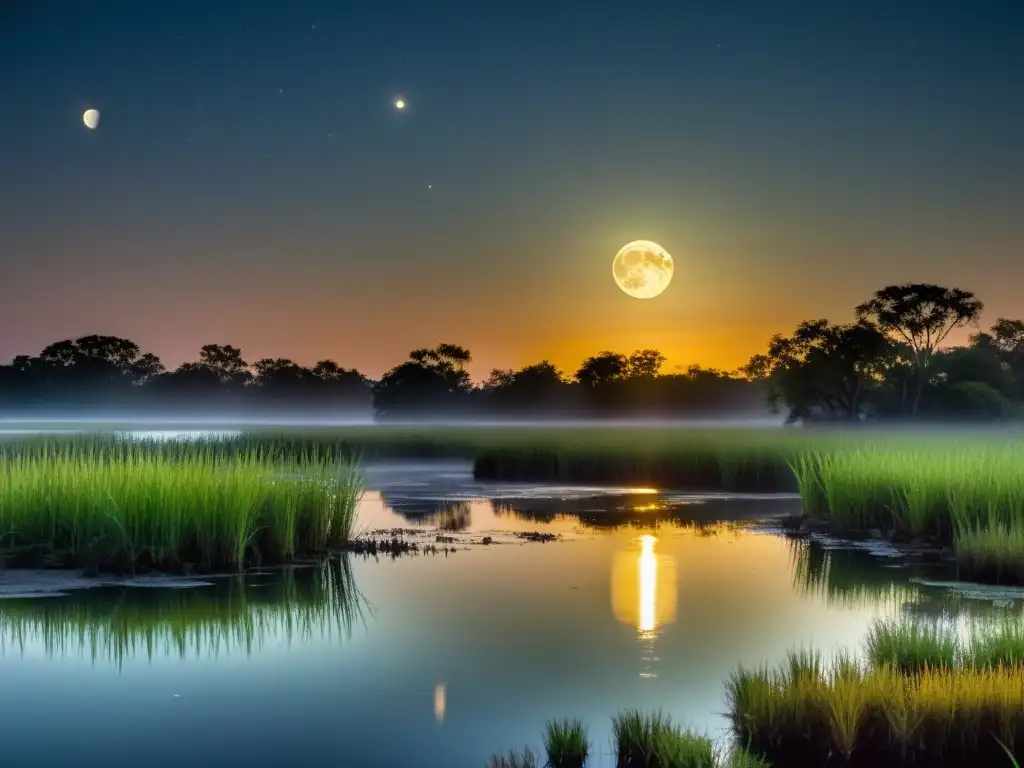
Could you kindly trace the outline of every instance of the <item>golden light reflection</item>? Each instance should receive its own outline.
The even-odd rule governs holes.
[[[655,537],[646,534],[641,540],[642,547],[639,562],[639,572],[640,596],[638,629],[642,632],[650,632],[654,630],[656,625],[655,617],[657,590],[657,558],[654,552]]]
[[[611,585],[612,612],[620,622],[635,627],[643,635],[654,633],[661,627],[675,621],[677,606],[677,588],[674,558],[656,554],[657,537],[644,534],[628,551],[617,554],[613,563]],[[639,554],[635,549],[639,542]]]
[[[618,620],[637,629],[637,642],[641,652],[641,668],[638,676],[644,678],[658,678],[656,665],[660,660],[656,652],[656,641],[661,627],[676,619],[677,585],[674,559],[655,553],[657,538],[652,535],[644,535],[633,541],[629,551],[617,554],[613,563],[611,591],[613,613]],[[639,542],[639,556],[635,550]]]
[[[446,714],[446,688],[443,683],[439,683],[435,686],[434,693],[434,712],[437,723],[442,723]]]

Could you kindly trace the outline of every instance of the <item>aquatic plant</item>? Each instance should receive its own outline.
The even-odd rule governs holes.
[[[527,434],[487,444],[475,452],[474,473],[477,478],[511,481],[580,482],[614,483],[707,490],[757,491],[796,491],[796,483],[787,461],[812,439],[791,432],[746,430],[640,430],[624,428],[616,430],[593,429]]]
[[[120,451],[88,450],[75,444],[52,443],[40,451],[0,455],[0,555],[9,565],[42,564],[129,568],[240,567],[251,561],[282,561],[344,545],[351,535],[361,488],[356,464],[350,460],[325,458],[314,454],[292,459],[270,459],[255,451],[248,454],[219,454],[204,443],[187,443],[169,451],[129,448]]]
[[[961,573],[978,581],[1008,584],[1024,584],[1024,511],[1022,517],[1009,522],[993,521],[988,523],[958,524],[956,533],[954,550],[956,562]]]
[[[1000,620],[979,622],[972,628],[970,639],[962,649],[963,665],[978,668],[989,666],[1024,666],[1024,621],[1016,617],[1004,617]]]
[[[636,710],[629,710],[620,713],[613,718],[613,740],[617,768],[714,768],[716,760],[715,751],[710,738],[687,731],[674,724],[669,716],[661,712],[646,713]]]
[[[584,768],[590,752],[590,744],[585,726],[579,719],[550,720],[545,724],[544,743],[550,768]]]
[[[961,642],[951,629],[939,622],[876,620],[869,629],[866,641],[866,654],[870,663],[877,667],[892,665],[902,672],[918,672],[925,668],[953,668],[962,654]]]
[[[902,441],[852,446],[847,450],[807,450],[796,457],[792,463],[807,514],[825,519],[839,528],[914,538],[930,537],[941,544],[952,544],[961,577],[995,583],[1024,583],[1024,441],[1018,439],[954,438],[944,441],[922,439],[912,444]]]
[[[897,652],[909,661],[901,666],[881,659],[881,665],[861,666],[843,655],[828,667],[814,654],[793,654],[780,668],[738,669],[726,684],[729,713],[735,738],[755,754],[777,765],[829,765],[837,755],[850,765],[917,765],[944,766],[1005,764],[1006,757],[998,740],[1009,746],[1024,744],[1024,666],[970,666],[970,657],[937,667],[913,663],[913,653],[902,650]],[[909,648],[934,648],[926,632],[913,633],[900,628],[888,636]],[[948,646],[940,642],[936,645],[947,659]]]

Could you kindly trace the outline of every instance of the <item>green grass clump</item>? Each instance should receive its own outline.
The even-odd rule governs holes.
[[[1022,631],[1019,625],[975,635],[967,651],[948,642],[948,638],[933,629],[914,630],[902,624],[874,628],[869,638],[866,667],[842,655],[831,665],[822,664],[819,656],[808,652],[791,654],[788,662],[777,668],[739,669],[726,684],[729,713],[736,741],[776,765],[924,765],[933,766],[1008,765],[1001,743],[1011,747],[1024,745],[1024,666],[1009,661],[1020,657]]]
[[[808,512],[850,529],[877,528],[913,536],[929,535],[951,541],[958,530],[998,522],[1006,524],[1020,520],[1024,510],[1024,440],[977,437],[939,439],[921,438],[914,440],[848,441],[845,448],[824,450],[814,447],[800,454],[792,465]]]
[[[8,565],[33,564],[126,568],[180,568],[188,563],[203,568],[227,567],[240,568],[252,561],[283,561],[344,545],[351,535],[361,486],[354,461],[310,456],[291,459],[269,459],[259,454],[221,454],[202,443],[189,443],[166,452],[146,449],[91,453],[72,449],[0,455],[0,555]]]
[[[958,527],[954,547],[956,562],[961,573],[979,581],[1006,584],[1024,584],[1024,515],[1009,522],[996,521],[986,524],[977,523]]]
[[[800,453],[791,463],[808,514],[825,519],[842,529],[863,531],[873,529],[899,537],[915,539],[930,538],[941,544],[952,545],[961,577],[991,583],[1024,584],[1024,440],[981,436],[955,437],[944,440],[926,439],[852,443],[843,450],[812,448]]]
[[[1018,619],[1009,619],[1005,618],[999,621],[981,624],[973,629],[970,640],[963,649],[963,664],[977,668],[1005,666],[1009,667],[1018,666],[1024,667],[1024,623]]]
[[[613,741],[618,768],[714,768],[716,758],[711,739],[684,730],[673,724],[670,717],[660,712],[645,713],[635,710],[620,713],[613,718]]]
[[[870,663],[877,667],[892,665],[902,672],[918,672],[926,668],[953,668],[961,656],[961,646],[958,638],[952,631],[938,623],[927,623],[920,621],[891,621],[877,620],[870,628],[866,642],[866,653]]]
[[[544,737],[544,743],[550,768],[583,768],[589,756],[590,750],[590,745],[586,729],[581,721],[577,719],[571,721],[567,720],[551,720],[546,723]]]

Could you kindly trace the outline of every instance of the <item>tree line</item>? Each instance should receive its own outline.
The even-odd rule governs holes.
[[[649,416],[694,417],[711,413],[764,413],[764,386],[741,375],[693,366],[683,373],[663,373],[665,358],[658,350],[640,350],[628,355],[605,351],[586,359],[574,373],[566,374],[547,360],[518,369],[495,369],[483,383],[473,384],[466,366],[473,361],[469,349],[448,342],[410,352],[408,358],[376,380],[327,358],[308,368],[286,358],[264,358],[250,364],[237,346],[212,344],[201,347],[198,359],[168,371],[158,357],[125,338],[92,335],[50,344],[35,356],[20,356],[0,369],[0,414],[15,415],[131,414],[222,415],[299,414],[313,416],[373,416],[382,420],[443,416],[447,418],[527,417],[634,418]]]
[[[793,420],[850,421],[907,418],[1002,418],[1024,416],[1024,321],[1001,318],[988,330],[973,332],[965,346],[945,345],[953,330],[977,326],[984,304],[969,291],[924,283],[885,286],[854,309],[854,322],[836,325],[825,319],[801,322],[790,336],[778,334],[739,371],[729,372],[692,366],[684,372],[664,373],[665,358],[657,349],[639,349],[628,355],[606,350],[588,358],[573,372],[565,373],[546,359],[519,369],[494,369],[484,382],[474,385],[466,368],[473,358],[467,348],[447,343],[411,351],[408,358],[375,380],[326,358],[309,368],[286,358],[267,358],[248,363],[237,346],[214,344],[203,345],[196,360],[168,371],[158,357],[125,338],[95,335],[51,343],[36,356],[20,356],[0,369],[0,414],[86,413],[260,414],[301,412],[312,415],[373,415],[379,419],[414,419],[422,416],[618,418],[762,415],[767,406]]]
[[[940,418],[998,419],[1024,416],[1024,321],[999,317],[989,329],[971,333],[967,345],[944,345],[953,330],[978,327],[984,305],[972,292],[920,282],[883,287],[854,309],[854,323],[834,324],[825,319],[801,322],[790,336],[778,334],[770,339],[767,353],[755,355],[741,371],[748,379],[765,382],[771,404],[785,409],[790,419],[843,421],[871,419]]]

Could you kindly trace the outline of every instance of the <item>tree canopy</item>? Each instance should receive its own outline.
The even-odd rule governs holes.
[[[158,357],[128,339],[92,334],[49,344],[36,355],[20,355],[0,368],[0,413],[77,413],[96,411],[248,413],[301,412],[313,415],[349,413],[381,419],[439,418],[691,418],[763,415],[770,407],[790,419],[848,421],[901,418],[1012,418],[1024,415],[1024,321],[1000,316],[988,329],[975,331],[962,344],[950,344],[954,331],[977,325],[984,304],[967,290],[920,283],[885,286],[853,309],[853,321],[838,324],[823,318],[799,323],[789,335],[777,334],[736,373],[696,366],[665,372],[666,357],[657,349],[640,348],[630,352],[604,350],[584,359],[574,371],[565,372],[546,359],[516,368],[494,369],[484,381],[474,385],[468,369],[474,358],[468,348],[447,342],[415,349],[376,380],[327,358],[308,366],[281,356],[248,361],[240,348],[227,344],[203,344],[196,358],[168,371]]]

